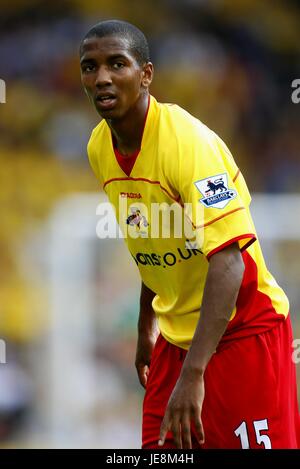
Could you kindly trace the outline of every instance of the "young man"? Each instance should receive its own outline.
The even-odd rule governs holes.
[[[94,172],[115,208],[119,224],[126,233],[127,245],[140,271],[142,280],[136,366],[141,384],[146,388],[143,410],[143,448],[297,448],[299,419],[288,299],[266,268],[249,210],[250,198],[245,182],[228,149],[220,138],[203,124],[178,106],[158,103],[149,93],[153,72],[147,42],[142,32],[132,25],[121,21],[105,21],[94,26],[83,39],[80,49],[82,83],[88,96],[103,119],[93,132],[88,145],[88,156]],[[153,235],[157,227],[152,208],[155,203],[164,208],[172,206],[174,210],[169,237]],[[176,235],[175,213],[190,221],[190,234]],[[156,318],[160,333],[156,341]]]

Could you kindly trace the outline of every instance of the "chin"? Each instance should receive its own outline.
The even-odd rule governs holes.
[[[115,109],[111,110],[104,111],[104,110],[97,109],[98,114],[104,119],[109,120],[118,120],[122,118],[122,114],[121,116],[120,114],[121,113],[116,110]]]

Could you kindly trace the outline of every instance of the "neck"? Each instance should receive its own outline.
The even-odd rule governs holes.
[[[112,132],[118,150],[124,155],[129,155],[140,149],[146,115],[148,107],[149,93],[141,95],[135,106],[131,109],[128,112],[122,119],[116,121],[114,120],[106,120]]]

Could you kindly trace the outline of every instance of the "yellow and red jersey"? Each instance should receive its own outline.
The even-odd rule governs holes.
[[[208,269],[210,256],[233,242],[238,242],[243,255],[245,266],[245,273],[236,304],[230,322],[222,340],[246,336],[269,329],[288,315],[289,305],[287,298],[266,267],[249,210],[251,198],[244,179],[227,147],[219,137],[202,123],[177,105],[159,103],[151,95],[140,151],[131,162],[120,164],[120,156],[114,148],[111,131],[105,119],[93,130],[88,146],[88,156],[93,169],[115,210],[118,222],[123,232],[129,250],[139,269],[143,281],[156,295],[153,301],[153,307],[158,319],[160,331],[167,341],[186,349],[190,346],[201,311],[202,298]]]

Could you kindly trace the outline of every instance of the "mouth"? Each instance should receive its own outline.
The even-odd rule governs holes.
[[[108,94],[103,94],[96,96],[96,101],[98,109],[104,111],[113,109],[116,103],[117,99],[114,95]]]

